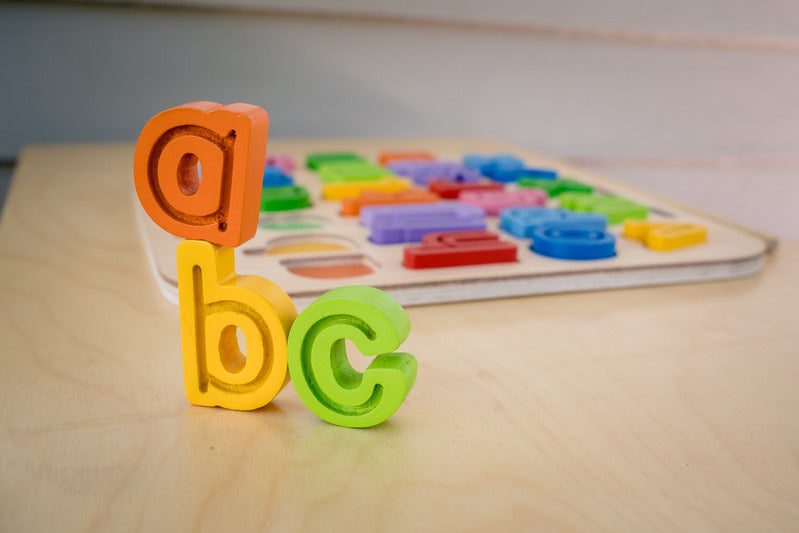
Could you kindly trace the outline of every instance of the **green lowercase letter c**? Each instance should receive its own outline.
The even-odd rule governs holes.
[[[374,426],[388,419],[403,402],[413,385],[417,372],[417,363],[413,355],[406,353],[392,353],[406,338],[410,331],[410,321],[404,309],[389,295],[375,288],[362,286],[349,286],[331,290],[320,297],[301,313],[292,326],[288,338],[288,363],[290,375],[299,396],[308,407],[321,418],[335,425],[361,428]],[[363,374],[351,367],[347,356],[345,342],[349,338],[363,354],[376,356]]]

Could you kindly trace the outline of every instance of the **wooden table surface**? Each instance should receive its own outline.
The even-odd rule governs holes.
[[[133,217],[131,165],[133,146],[125,145],[33,147],[23,152],[0,224],[0,530],[7,531],[141,531],[364,530],[368,531],[643,530],[799,530],[799,245],[784,241],[760,274],[738,281],[533,297],[408,308],[413,330],[403,349],[417,356],[420,376],[406,402],[388,422],[368,430],[353,430],[325,424],[303,405],[290,385],[269,406],[251,413],[188,405],[183,392],[178,309],[158,293]]]

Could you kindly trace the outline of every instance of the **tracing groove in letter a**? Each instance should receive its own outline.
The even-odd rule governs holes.
[[[259,107],[241,103],[225,106],[211,102],[194,102],[164,111],[150,120],[139,137],[134,158],[134,178],[137,192],[143,208],[157,224],[170,233],[187,239],[199,239],[227,246],[237,246],[254,236],[257,229],[263,170],[268,131],[268,114]]]

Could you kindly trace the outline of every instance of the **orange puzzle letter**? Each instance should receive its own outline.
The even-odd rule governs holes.
[[[178,285],[185,388],[187,399],[194,404],[240,410],[251,410],[264,406],[274,398],[288,381],[287,364],[287,335],[297,313],[289,296],[273,282],[257,276],[235,274],[234,249],[198,240],[184,240],[177,247]],[[242,330],[246,345],[246,357],[239,348],[236,329]]]
[[[268,115],[261,107],[240,103],[225,106],[211,102],[194,102],[167,110],[153,117],[145,126],[137,142],[134,158],[134,181],[141,204],[150,217],[162,228],[179,237],[204,240],[222,245],[237,246],[254,236],[257,228],[268,128]]]

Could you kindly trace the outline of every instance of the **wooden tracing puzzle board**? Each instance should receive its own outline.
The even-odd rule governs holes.
[[[280,213],[262,213],[256,237],[236,248],[236,271],[240,274],[253,274],[270,279],[286,291],[300,310],[328,290],[345,285],[368,285],[387,291],[403,305],[414,305],[526,295],[703,281],[742,277],[760,271],[768,244],[762,239],[719,221],[684,209],[657,197],[558,161],[503,143],[477,139],[449,140],[363,140],[269,141],[267,154],[288,154],[296,160],[295,183],[308,187],[313,203],[312,207]],[[651,250],[638,241],[621,236],[621,225],[610,225],[609,230],[617,236],[616,256],[608,259],[581,261],[554,259],[530,251],[530,239],[519,239],[498,229],[498,217],[487,217],[487,230],[499,233],[501,239],[518,244],[518,262],[417,270],[402,267],[403,249],[413,244],[376,245],[369,241],[369,230],[359,224],[359,217],[340,217],[340,201],[322,200],[321,182],[316,172],[305,168],[305,160],[308,153],[349,151],[375,162],[378,153],[386,150],[409,151],[425,150],[442,160],[460,161],[465,153],[508,153],[522,158],[527,166],[557,169],[559,173],[594,187],[597,192],[622,196],[650,207],[649,220],[696,222],[708,229],[706,243],[666,252]],[[132,199],[137,208],[138,221],[158,285],[168,299],[177,304],[176,247],[181,240],[156,226],[144,212],[132,190]],[[302,242],[330,243],[330,250],[269,255],[270,250],[288,250]],[[349,265],[348,273],[358,275],[343,277],[310,277],[293,273],[319,270],[333,276],[341,264]],[[558,205],[557,198],[547,205]],[[360,264],[364,269],[350,268]]]

